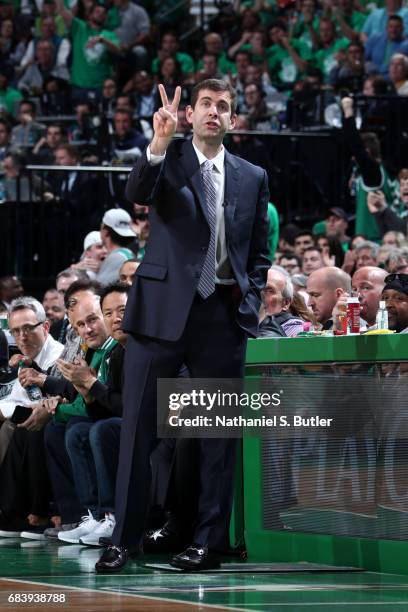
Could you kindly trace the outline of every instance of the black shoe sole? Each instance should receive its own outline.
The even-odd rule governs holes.
[[[99,567],[95,566],[95,569],[96,573],[100,574],[105,573],[103,574],[112,573],[117,573],[121,571],[126,567],[127,563],[126,561],[126,563],[119,567],[113,568],[107,568]]]
[[[169,561],[171,566],[184,571],[193,572],[197,572],[201,571],[210,570],[220,569],[222,563],[211,563],[199,565],[196,565],[188,563],[184,563],[181,561],[173,561]]]

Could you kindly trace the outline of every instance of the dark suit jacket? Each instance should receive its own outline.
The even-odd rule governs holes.
[[[210,239],[210,231],[207,219],[207,211],[199,162],[191,142],[176,140],[169,145],[164,163],[153,166],[148,163],[145,152],[131,172],[125,194],[130,201],[150,206],[150,235],[144,259],[137,271],[127,305],[123,327],[128,331],[164,340],[177,341],[183,332],[196,292]],[[225,191],[224,202],[226,241],[229,259],[243,298],[237,310],[237,322],[251,335],[256,335],[260,302],[260,291],[264,287],[269,264],[267,242],[267,229],[268,179],[264,170],[225,151]]]

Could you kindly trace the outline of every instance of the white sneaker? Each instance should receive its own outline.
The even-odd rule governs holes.
[[[115,526],[115,518],[113,514],[107,513],[104,519],[99,522],[95,530],[88,534],[80,538],[80,543],[85,545],[92,546],[101,546],[98,540],[102,537],[108,538],[111,537]]]
[[[88,509],[88,515],[81,518],[81,521],[77,527],[71,530],[65,531],[60,531],[58,534],[58,539],[68,543],[79,544],[81,537],[89,534],[96,529],[99,524],[99,522],[94,519],[90,511]]]

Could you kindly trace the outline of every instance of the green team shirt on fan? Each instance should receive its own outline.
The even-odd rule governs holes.
[[[322,72],[326,81],[332,69],[337,66],[336,56],[339,51],[346,48],[351,43],[348,39],[343,37],[338,39],[328,48],[319,50],[314,53],[313,62],[318,69]]]
[[[355,233],[365,235],[368,240],[380,242],[382,237],[375,216],[369,210],[367,204],[367,196],[369,192],[379,190],[384,193],[386,201],[390,203],[394,200],[396,191],[398,188],[398,182],[390,178],[383,165],[380,166],[382,179],[380,186],[370,188],[365,185],[361,177],[357,178],[356,191],[356,210]]]
[[[268,220],[268,239],[267,237],[269,254],[272,263],[273,262],[278,244],[279,240],[279,214],[274,204],[269,201],[267,210]]]
[[[280,8],[277,4],[276,0],[262,0],[263,9],[254,8],[256,3],[254,0],[244,0],[241,4],[241,11],[243,7],[252,9],[256,10],[256,11],[260,18],[262,25],[266,27],[270,27],[279,15]]]
[[[347,25],[351,28],[356,32],[360,33],[362,30],[368,15],[356,10],[352,12],[351,17],[347,16],[344,19]],[[340,36],[340,28],[338,31]]]
[[[6,90],[0,90],[0,110],[3,106],[10,115],[16,116],[17,110],[17,104],[23,97],[21,93],[17,90],[9,86]]]
[[[237,72],[235,64],[229,60],[225,52],[224,52],[219,55],[217,65],[218,69],[221,74],[226,75],[229,73],[234,74]],[[199,60],[197,64],[197,70],[201,70],[204,64],[202,60]]]
[[[187,74],[193,72],[194,72],[194,62],[191,56],[185,53],[181,52],[177,52],[175,56],[176,60],[180,64],[181,70],[183,74]],[[153,74],[157,74],[159,69],[160,60],[157,56],[152,62],[152,70]]]
[[[267,49],[268,65],[271,77],[272,84],[279,87],[290,86],[298,79],[301,74],[292,58],[287,50],[280,45],[273,45]],[[308,61],[311,57],[311,51],[304,43],[292,39],[290,43],[293,48],[303,60]]]
[[[310,35],[309,30],[303,20],[299,20],[296,24],[293,30],[293,38],[305,45],[308,49],[313,50],[313,41]],[[320,20],[316,15],[313,20],[312,24],[312,28],[317,32],[319,31],[319,26]]]
[[[112,75],[113,71],[113,57],[107,48],[103,43],[97,43],[94,47],[90,48],[86,47],[88,40],[96,36],[101,36],[119,47],[119,41],[115,33],[105,29],[101,30],[96,30],[90,27],[86,21],[77,18],[73,18],[71,26],[71,33],[73,49],[73,54],[71,76],[71,83],[76,86],[86,88],[97,88],[102,86],[104,80]]]

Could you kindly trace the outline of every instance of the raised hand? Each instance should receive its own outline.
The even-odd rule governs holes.
[[[164,154],[177,128],[177,113],[181,95],[181,87],[176,87],[175,93],[172,103],[169,102],[164,86],[161,84],[158,86],[163,106],[154,114],[153,119],[154,136],[150,146],[151,153],[158,155]]]

